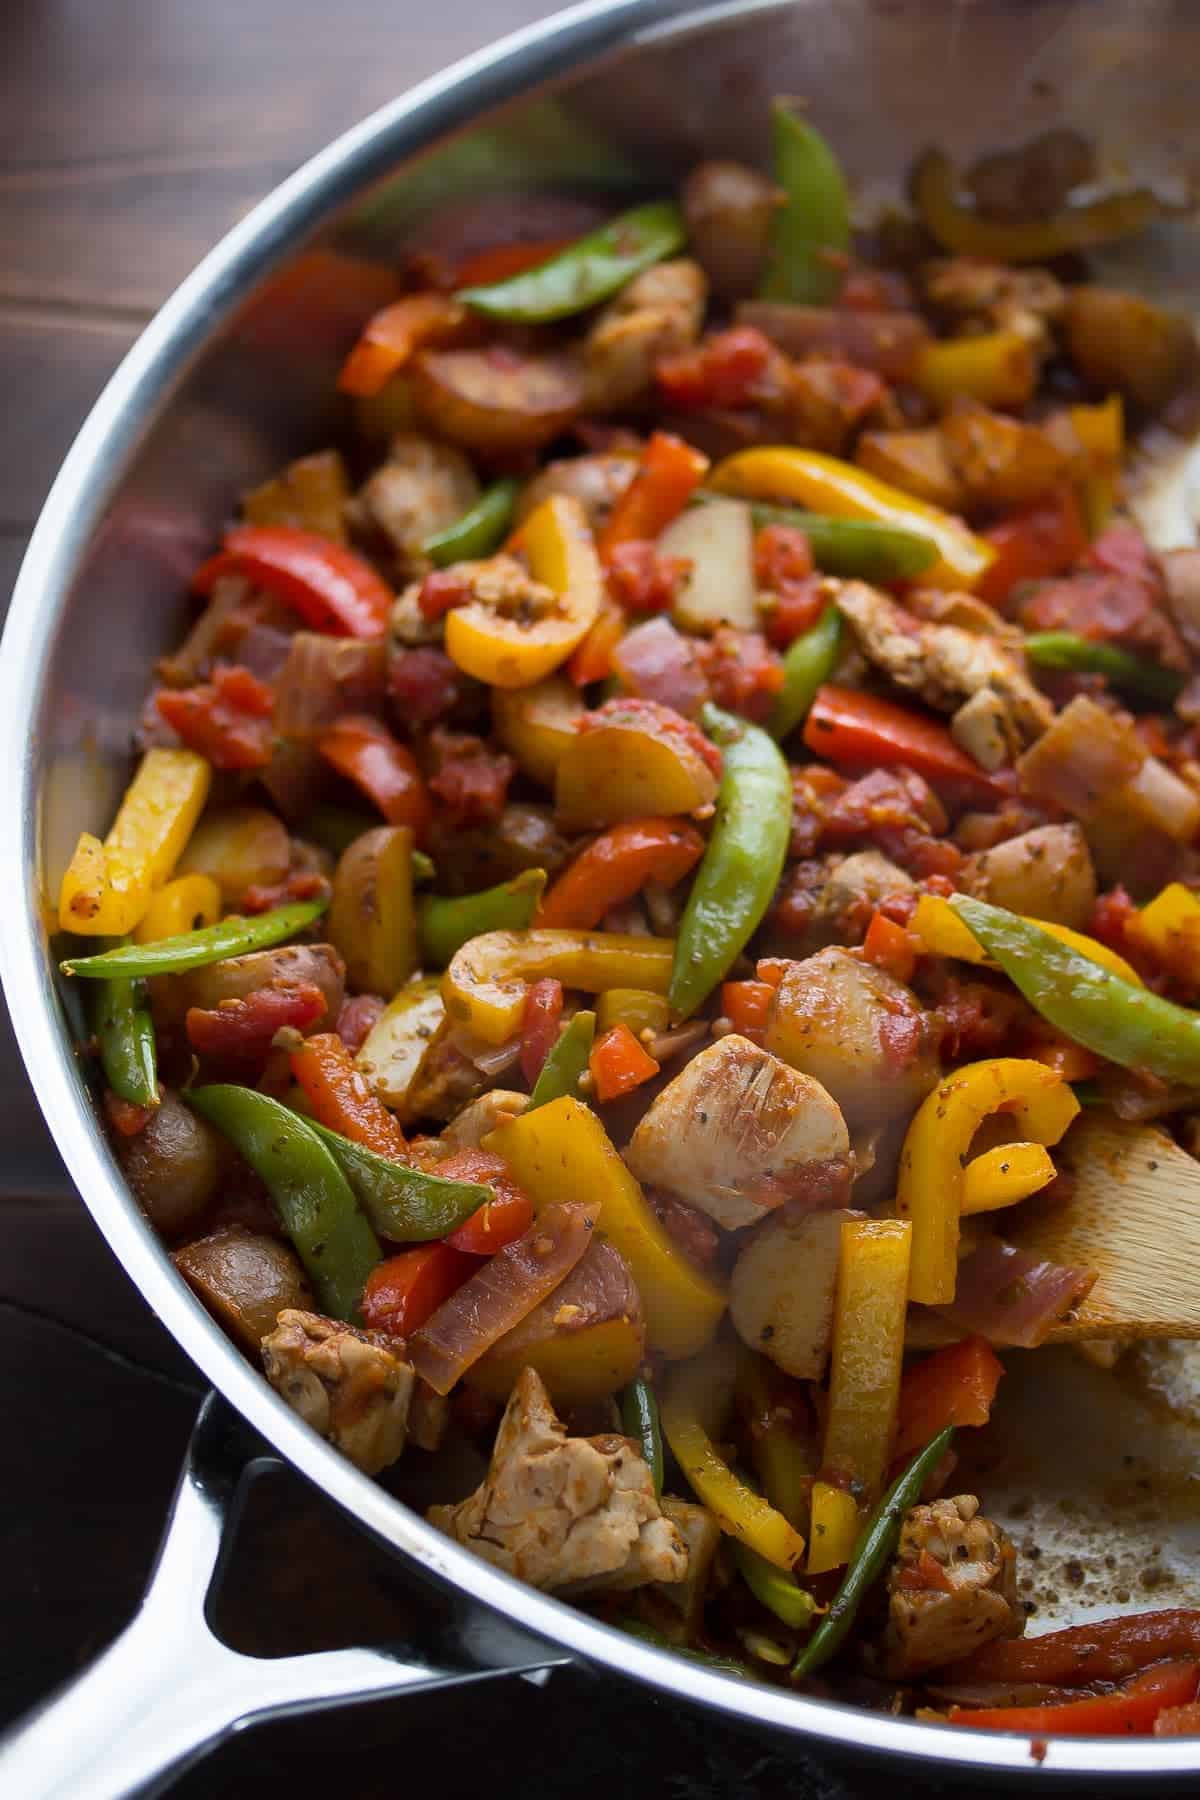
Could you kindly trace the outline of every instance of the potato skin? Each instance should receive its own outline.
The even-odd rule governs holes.
[[[1068,354],[1083,378],[1101,394],[1115,389],[1147,411],[1159,410],[1197,365],[1197,350],[1191,321],[1139,296],[1097,286],[1081,285],[1070,288],[1063,320]]]
[[[143,1130],[132,1137],[115,1139],[116,1156],[137,1200],[156,1230],[168,1239],[177,1238],[194,1227],[216,1197],[231,1160],[224,1138],[186,1106],[172,1089],[163,1088],[160,1103]]]
[[[217,880],[225,907],[238,908],[248,888],[258,885],[271,886],[287,876],[290,860],[290,843],[286,827],[277,815],[260,807],[235,807],[211,814],[200,822],[176,868],[176,874],[201,873]]]
[[[436,433],[470,452],[488,455],[535,449],[555,438],[583,408],[584,388],[578,365],[568,357],[554,354],[502,358],[487,350],[426,351],[415,359],[412,372],[414,399],[423,421]]]
[[[842,1223],[860,1215],[845,1208],[802,1214],[786,1207],[771,1215],[746,1243],[734,1268],[730,1285],[730,1318],[746,1345],[764,1354],[786,1373],[799,1379],[818,1380],[824,1376],[832,1339],[835,1292]]]
[[[1084,832],[1078,824],[1068,823],[1035,828],[968,858],[960,873],[960,886],[970,895],[1015,912],[1081,930],[1086,929],[1096,900],[1096,877]]]
[[[154,978],[149,985],[155,1025],[169,1029],[180,1024],[188,1008],[214,1009],[227,999],[242,999],[258,989],[275,985],[294,986],[311,983],[321,989],[326,1001],[326,1012],[318,1028],[332,1030],[345,994],[345,966],[339,953],[331,944],[292,944],[222,960],[208,967],[175,975]]]
[[[315,1302],[298,1259],[289,1246],[272,1237],[232,1228],[203,1238],[176,1251],[172,1261],[217,1320],[243,1349],[257,1355],[263,1337],[275,1329],[278,1314],[285,1309],[312,1310]]]

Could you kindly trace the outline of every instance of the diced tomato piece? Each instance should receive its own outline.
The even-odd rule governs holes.
[[[466,1148],[436,1163],[436,1173],[441,1177],[484,1184],[492,1188],[494,1197],[483,1205],[445,1240],[458,1250],[477,1256],[488,1256],[521,1236],[533,1221],[534,1210],[531,1198],[513,1181],[503,1158],[480,1149]]]
[[[1071,568],[1087,549],[1088,539],[1076,494],[1071,487],[1063,487],[1046,499],[1008,518],[982,533],[997,555],[976,586],[979,596],[995,606],[1003,603],[1017,584],[1058,575]]]
[[[563,1008],[563,986],[557,979],[546,977],[532,982],[527,989],[524,1003],[522,1025],[521,1068],[527,1082],[533,1086],[551,1049],[557,1041]]]
[[[430,646],[405,649],[390,660],[388,676],[389,691],[399,710],[399,716],[416,728],[427,726],[448,716],[462,699],[465,678],[443,649]]]
[[[800,528],[772,522],[758,531],[754,541],[754,569],[756,582],[759,588],[779,595],[813,575],[815,566],[809,540]]]
[[[607,1030],[595,1043],[588,1061],[596,1098],[603,1103],[624,1095],[658,1073],[661,1065],[647,1052],[626,1024],[620,1023]]]
[[[910,981],[915,967],[916,951],[912,940],[903,926],[888,918],[884,912],[877,910],[870,923],[862,948],[864,959],[902,982]]]
[[[478,1268],[477,1259],[441,1241],[401,1252],[376,1266],[366,1280],[360,1308],[367,1328],[406,1338],[420,1328],[432,1315]]]
[[[278,985],[258,989],[243,998],[227,999],[213,1009],[189,1008],[184,1022],[188,1041],[197,1054],[231,1064],[255,1066],[265,1060],[277,1033],[284,1028],[303,1031],[319,1021],[327,1010],[322,989],[311,983],[299,983],[290,986]]]
[[[271,761],[273,744],[272,714],[274,699],[271,688],[243,667],[217,664],[209,682],[182,689],[159,689],[154,700],[158,713],[188,748],[207,758],[216,769],[236,771],[264,767]]]
[[[802,581],[791,584],[784,592],[777,593],[776,602],[765,614],[765,625],[768,641],[779,650],[787,649],[795,639],[810,630],[825,609],[827,602],[824,585],[824,577],[815,573]]]
[[[108,1121],[121,1137],[131,1138],[141,1134],[153,1116],[154,1109],[124,1100],[111,1089],[105,1088],[103,1100],[105,1114]]]
[[[667,404],[681,409],[734,408],[753,403],[756,387],[772,359],[772,346],[764,334],[755,328],[742,326],[715,333],[698,347],[660,359],[656,366],[656,379],[661,396]]]
[[[290,902],[308,900],[328,892],[330,884],[327,878],[318,872],[297,870],[281,882],[270,884],[253,884],[245,890],[240,903],[240,910],[246,914],[258,914]]]
[[[781,658],[761,633],[720,626],[709,640],[699,646],[701,664],[718,705],[758,723],[765,721],[775,697],[784,686],[785,676]]]
[[[468,582],[453,568],[432,570],[423,580],[418,596],[418,605],[422,614],[427,620],[434,621],[442,617],[449,611],[468,602],[472,596]]]
[[[915,1564],[901,1566],[897,1573],[896,1584],[898,1588],[908,1591],[936,1591],[953,1593],[954,1588],[944,1568],[928,1550],[922,1549]]]
[[[338,1035],[351,1053],[356,1054],[385,1010],[386,1002],[381,996],[374,994],[359,994],[346,999],[339,1012],[335,1028]]]
[[[451,732],[438,725],[431,733],[430,744],[437,766],[428,783],[430,793],[440,802],[439,817],[451,829],[465,829],[495,823],[506,805],[508,787],[516,772],[516,761],[506,753],[495,751],[476,735]]]
[[[673,604],[680,584],[690,571],[692,559],[660,555],[649,540],[633,539],[615,546],[607,560],[608,591],[616,601],[630,611],[642,613],[655,613],[669,610]]]

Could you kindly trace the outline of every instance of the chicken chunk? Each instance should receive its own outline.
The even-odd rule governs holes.
[[[883,1670],[892,1679],[908,1679],[961,1658],[995,1638],[1020,1636],[1026,1619],[1016,1593],[1016,1550],[1002,1529],[979,1514],[979,1501],[972,1495],[960,1495],[911,1508],[904,1518],[898,1549],[887,1577],[888,1615],[882,1646]],[[923,1571],[928,1557],[938,1566],[926,1584]]]
[[[317,1314],[290,1309],[280,1311],[275,1329],[262,1339],[261,1350],[266,1378],[301,1418],[366,1472],[373,1475],[397,1460],[404,1448],[415,1373],[404,1358],[404,1341],[379,1332],[360,1330]]]
[[[358,494],[359,510],[392,542],[403,569],[416,575],[430,567],[422,548],[425,539],[450,525],[477,500],[480,488],[467,458],[458,449],[413,433],[401,433],[390,445],[387,461],[371,475]]]
[[[588,410],[613,411],[628,407],[644,397],[652,387],[657,360],[690,347],[699,337],[707,294],[707,280],[699,264],[690,258],[679,258],[656,265],[635,278],[603,309],[584,342]]]
[[[953,625],[920,621],[880,591],[861,581],[838,583],[834,596],[863,653],[897,685],[912,691],[933,708],[952,713],[979,691],[991,691],[1001,700],[1013,740],[1025,746],[1040,736],[1053,718],[1053,708],[1029,678],[1017,653],[994,638]]]
[[[765,1038],[767,1050],[819,1083],[833,1097],[851,1129],[875,1127],[910,1115],[936,1084],[941,1072],[930,1022],[909,989],[882,970],[837,947],[829,947],[806,959],[789,965],[771,1003]]]
[[[766,1212],[790,1199],[809,1198],[827,1204],[843,1191],[849,1168],[849,1141],[844,1119],[834,1100],[816,1081],[787,1067],[778,1057],[734,1033],[715,1041],[695,1056],[652,1103],[623,1154],[636,1178],[673,1193],[728,1230],[760,1221]]]
[[[490,1132],[524,1112],[529,1104],[529,1096],[521,1092],[496,1088],[481,1095],[467,1104],[449,1123],[442,1134],[442,1142],[455,1151],[470,1148],[477,1150]]]
[[[639,466],[637,455],[612,452],[588,454],[551,461],[524,487],[515,517],[519,525],[539,505],[552,496],[563,495],[576,499],[583,507],[592,530],[598,533],[606,523],[616,503],[634,478]]]
[[[1062,316],[1067,301],[1064,287],[1050,271],[1038,267],[1016,268],[965,257],[932,261],[923,272],[925,293],[930,305],[964,332],[982,332],[1004,330],[1021,332],[1040,352],[1052,348],[1051,326]]]
[[[492,1564],[537,1588],[580,1591],[600,1587],[631,1588],[654,1582],[682,1582],[688,1573],[687,1541],[659,1507],[650,1470],[629,1439],[615,1434],[591,1438],[569,1438],[536,1371],[526,1366],[512,1392],[497,1435],[487,1476],[476,1492],[457,1506],[435,1506],[428,1512],[429,1521]]]

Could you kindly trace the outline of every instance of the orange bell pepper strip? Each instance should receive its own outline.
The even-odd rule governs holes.
[[[479,333],[478,322],[468,310],[448,295],[434,292],[409,294],[372,315],[357,342],[342,365],[337,384],[340,391],[359,397],[373,397],[420,348],[456,345]]]
[[[951,1707],[949,1723],[973,1728],[1020,1732],[1039,1737],[1059,1735],[1096,1736],[1150,1735],[1164,1709],[1188,1706],[1194,1701],[1200,1679],[1200,1664],[1191,1661],[1166,1663],[1147,1670],[1116,1691],[1046,1706],[977,1708]]]
[[[602,1103],[621,1097],[659,1073],[660,1065],[644,1048],[625,1024],[618,1023],[605,1032],[594,1044],[589,1057],[589,1067],[597,1100]]]
[[[207,595],[222,575],[239,573],[291,606],[314,630],[365,639],[383,636],[395,595],[364,557],[327,537],[291,526],[239,525],[225,532],[222,551],[200,566],[191,582],[195,592]]]
[[[1012,515],[982,533],[995,555],[975,587],[978,596],[990,604],[1001,605],[1016,583],[1055,576],[1071,568],[1087,549],[1088,539],[1076,491],[1067,485],[1034,504]]]
[[[445,1242],[433,1242],[400,1253],[378,1264],[367,1278],[361,1300],[362,1315],[367,1328],[406,1338],[420,1328],[436,1310],[479,1269],[478,1258]]]
[[[721,988],[720,1005],[721,1013],[741,1035],[765,1030],[769,1010],[777,985],[761,980],[743,980],[724,983]]]
[[[820,759],[857,768],[904,766],[913,769],[932,783],[958,783],[976,793],[995,797],[997,790],[992,778],[956,744],[945,726],[903,706],[860,691],[827,684],[818,689],[803,730],[803,742]]]
[[[1004,1366],[986,1340],[977,1335],[937,1351],[906,1369],[901,1382],[893,1460],[906,1461],[947,1426],[980,1426],[987,1423]]]
[[[877,910],[872,917],[862,948],[863,958],[903,982],[910,981],[915,967],[916,955],[912,939],[903,927]]]
[[[615,505],[598,541],[601,558],[606,560],[617,546],[632,540],[654,540],[681,511],[709,469],[709,458],[673,434],[656,430],[646,444],[637,475]]]
[[[601,834],[577,858],[549,890],[533,923],[537,926],[589,929],[598,924],[609,910],[638,893],[648,880],[670,888],[685,877],[701,858],[705,841],[694,827],[682,820],[651,818],[622,822]]]
[[[380,1155],[402,1161],[406,1160],[407,1144],[398,1121],[373,1092],[338,1034],[330,1032],[308,1036],[290,1055],[291,1073],[305,1094],[312,1116],[321,1124]]]
[[[1200,1659],[1200,1609],[1171,1609],[1102,1619],[1029,1638],[994,1641],[952,1666],[954,1680],[1029,1682],[1077,1685],[1098,1681],[1120,1681],[1149,1665],[1169,1659]]]
[[[613,673],[613,652],[627,630],[628,620],[623,610],[613,602],[604,599],[601,604],[597,617],[583,640],[567,664],[567,672],[575,686],[582,687],[605,679]]]
[[[422,840],[432,820],[432,804],[412,753],[374,718],[348,715],[336,721],[318,740],[319,753],[340,773],[352,781],[370,798],[391,824],[409,826],[418,842]]]

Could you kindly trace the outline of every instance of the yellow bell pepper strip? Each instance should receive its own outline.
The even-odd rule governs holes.
[[[997,1146],[976,1156],[965,1169],[960,1214],[966,1216],[1000,1209],[1016,1203],[1039,1191],[1055,1179],[1057,1171],[1046,1149],[1035,1143],[1014,1143]]]
[[[527,869],[505,882],[478,892],[458,897],[424,896],[418,904],[417,919],[422,954],[426,967],[446,967],[463,944],[476,936],[499,929],[524,929],[530,925],[540,905],[547,879],[544,869]]]
[[[965,1175],[971,1143],[984,1119],[997,1112],[1013,1115],[1015,1127],[1034,1144],[1055,1145],[1080,1110],[1079,1102],[1062,1076],[1043,1063],[1028,1059],[994,1058],[968,1065],[947,1076],[922,1104],[907,1131],[901,1155],[896,1204],[897,1215],[912,1222],[913,1234],[909,1291],[911,1300],[929,1305],[948,1304],[954,1297]]]
[[[1122,397],[1114,392],[1104,402],[1094,405],[1079,404],[1068,408],[1069,421],[1075,436],[1086,455],[1087,469],[1078,482],[1081,505],[1089,536],[1096,538],[1108,522],[1114,507],[1124,454],[1124,414]]]
[[[810,1575],[826,1573],[847,1564],[858,1536],[860,1523],[859,1507],[853,1495],[844,1488],[819,1480],[813,1484],[811,1503],[811,1530],[807,1568]]]
[[[1138,188],[1104,197],[1084,205],[1063,209],[1047,218],[1013,221],[989,219],[960,202],[954,167],[942,151],[930,149],[917,160],[911,179],[912,198],[918,215],[932,237],[945,249],[960,255],[1001,263],[1048,262],[1066,253],[1113,242],[1134,235],[1156,219],[1172,211],[1150,189]]]
[[[1063,1035],[1117,1065],[1147,1071],[1165,1081],[1200,1088],[1200,1013],[1177,1005],[1127,981],[1038,926],[1000,908],[958,894],[949,902],[1031,1005]]]
[[[840,288],[845,253],[851,247],[849,200],[844,173],[824,138],[785,101],[775,100],[771,109],[775,178],[785,202],[772,216],[765,267],[759,290],[763,298],[822,305],[832,299]]]
[[[707,480],[709,488],[744,499],[791,503],[833,516],[871,520],[914,532],[936,544],[938,558],[922,575],[928,585],[958,589],[972,589],[995,557],[994,549],[956,518],[881,481],[852,464],[822,453],[783,446],[772,446],[739,451],[718,464]]]
[[[665,996],[645,990],[622,988],[611,988],[598,995],[595,1013],[597,1035],[601,1035],[615,1025],[624,1023],[638,1038],[647,1031],[654,1035],[666,1031],[670,1021],[670,1006]]]
[[[908,927],[925,952],[994,967],[986,951],[945,898],[925,893],[920,898]],[[1094,962],[1100,964],[1134,986],[1144,985],[1140,976],[1126,960],[1101,941],[1056,922],[1027,918],[1025,922],[1040,929]],[[1200,920],[1200,907],[1198,903],[1197,914]]]
[[[1009,330],[929,343],[920,351],[912,375],[913,384],[939,409],[945,411],[957,398],[970,398],[988,407],[1019,408],[1031,398],[1038,382],[1039,364],[1030,340],[1023,333]]]
[[[485,1138],[482,1147],[504,1158],[514,1182],[530,1197],[537,1211],[561,1199],[564,1194],[584,1194],[603,1206],[597,1235],[613,1244],[625,1260],[637,1286],[645,1310],[648,1346],[673,1359],[689,1357],[708,1343],[727,1305],[724,1293],[679,1251],[645,1200],[640,1187],[613,1146],[596,1114],[571,1096],[563,1096],[502,1123]]]
[[[153,894],[147,911],[133,933],[134,943],[149,944],[214,924],[219,920],[222,908],[221,892],[218,884],[212,877],[198,873],[176,877]]]
[[[211,781],[211,767],[205,759],[185,749],[156,748],[147,751],[123,799],[117,817],[103,844],[91,834],[83,833],[60,886],[59,917],[61,928],[81,935],[125,936],[137,926],[149,907],[153,889],[166,882],[184,849],[206,801]]]
[[[1143,947],[1172,972],[1190,981],[1200,981],[1200,899],[1180,882],[1169,883],[1152,901],[1130,916],[1125,930],[1134,943]]]
[[[517,612],[505,613],[477,598],[446,613],[445,651],[459,669],[495,688],[527,688],[549,675],[581,643],[596,618],[605,592],[601,565],[582,505],[567,495],[549,497],[521,526],[520,542],[533,578],[552,591],[553,604],[542,614],[528,618]]]
[[[767,1360],[742,1345],[738,1350],[736,1385],[739,1407],[745,1418],[754,1469],[769,1502],[801,1533],[806,1527],[816,1462],[809,1440],[793,1427],[786,1401],[781,1401],[773,1390],[773,1379]]]
[[[713,1436],[720,1426],[719,1397],[728,1395],[732,1380],[732,1350],[722,1343],[668,1371],[659,1403],[664,1435],[683,1472],[700,1501],[714,1514],[724,1532],[752,1549],[777,1569],[790,1570],[801,1561],[805,1546],[804,1539],[771,1504],[740,1479],[714,1446]]]
[[[948,1426],[934,1438],[893,1483],[869,1517],[853,1547],[845,1575],[828,1612],[798,1656],[791,1673],[796,1677],[808,1677],[832,1657],[851,1629],[865,1593],[882,1572],[897,1546],[904,1513],[918,1501],[926,1482],[942,1460],[953,1439],[954,1426]]]
[[[856,1219],[843,1222],[834,1311],[828,1411],[822,1457],[823,1469],[846,1479],[859,1502],[872,1500],[880,1490],[889,1460],[896,1418],[902,1368],[913,1227],[907,1219]]]
[[[320,916],[328,902],[321,898],[312,901],[294,902],[253,917],[232,915],[217,924],[145,945],[132,943],[89,957],[64,959],[59,965],[63,974],[101,980],[116,977],[146,978],[194,969],[278,944],[296,936]]]
[[[448,1016],[488,1043],[500,1045],[520,1031],[527,984],[540,978],[556,978],[566,987],[598,994],[611,987],[635,987],[666,994],[670,980],[675,948],[673,940],[636,935],[547,928],[489,932],[468,941],[455,954],[443,977],[442,992]]]

